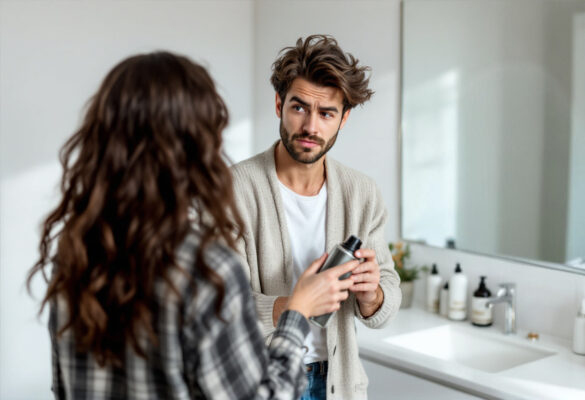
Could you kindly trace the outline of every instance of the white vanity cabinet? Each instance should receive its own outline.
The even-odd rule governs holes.
[[[433,400],[475,400],[481,398],[442,385],[422,378],[399,371],[366,359],[362,358],[362,362],[369,380],[368,395],[369,400]]]

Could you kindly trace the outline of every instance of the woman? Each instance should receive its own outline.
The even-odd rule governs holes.
[[[91,101],[81,127],[66,143],[60,155],[64,170],[61,186],[63,200],[45,221],[40,246],[40,258],[28,278],[52,263],[53,269],[42,305],[50,304],[49,328],[52,342],[53,388],[56,398],[85,399],[297,398],[305,384],[302,366],[302,343],[308,331],[307,317],[334,311],[346,297],[352,280],[339,281],[338,277],[356,267],[355,261],[316,275],[326,255],[315,261],[302,275],[280,320],[270,347],[266,348],[260,333],[246,275],[233,252],[241,221],[234,204],[230,171],[222,159],[221,134],[228,121],[227,110],[206,70],[184,57],[160,52],[130,57],[112,69]]]

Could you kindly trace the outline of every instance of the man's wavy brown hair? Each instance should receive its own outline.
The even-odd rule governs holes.
[[[110,71],[89,104],[81,127],[65,144],[59,155],[64,170],[61,184],[62,200],[44,221],[40,246],[40,257],[28,276],[29,290],[33,275],[41,270],[46,280],[45,266],[52,264],[53,270],[41,308],[59,297],[68,306],[69,318],[58,334],[72,328],[79,351],[91,352],[100,365],[123,363],[124,348],[129,344],[141,357],[146,356],[138,338],[145,333],[155,345],[157,340],[153,326],[152,303],[155,279],[163,279],[173,288],[169,272],[178,266],[174,254],[191,228],[190,211],[201,217],[197,221],[202,237],[194,267],[217,288],[219,294],[215,312],[220,310],[224,292],[223,281],[204,260],[203,251],[213,241],[219,240],[234,248],[241,220],[235,207],[230,170],[222,158],[222,132],[228,121],[228,111],[207,70],[186,58],[165,51],[131,57],[121,62]]]
[[[303,78],[314,84],[340,89],[344,96],[343,105],[345,111],[363,103],[370,99],[374,92],[368,88],[369,78],[366,73],[371,69],[366,66],[358,66],[359,60],[352,55],[343,51],[334,38],[328,35],[311,35],[304,40],[299,37],[295,46],[283,48],[279,54],[279,58],[272,64],[272,74],[270,81],[284,103],[286,95],[294,80],[298,78]]]

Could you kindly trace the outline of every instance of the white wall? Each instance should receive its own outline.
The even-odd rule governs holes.
[[[390,216],[386,229],[388,239],[399,237],[398,217],[399,211],[397,186],[398,156],[396,135],[398,122],[399,84],[399,43],[400,25],[399,0],[348,1],[282,1],[260,0],[255,3],[255,27],[254,46],[255,50],[254,93],[254,152],[260,152],[266,149],[279,138],[278,121],[274,109],[274,91],[269,82],[272,64],[283,47],[294,45],[298,38],[318,33],[332,34],[344,50],[353,54],[365,65],[371,66],[372,72],[370,84],[376,93],[368,103],[352,110],[347,123],[330,153],[332,157],[347,165],[363,172],[375,179],[384,197]]]
[[[252,80],[252,1],[102,1],[87,1],[1,1],[0,6],[0,378],[0,399],[50,399],[50,347],[43,317],[40,321],[36,316],[38,302],[28,296],[24,288],[25,275],[36,259],[40,221],[55,204],[60,170],[57,160],[58,149],[78,125],[83,105],[96,90],[99,83],[114,64],[133,53],[164,49],[182,53],[207,66],[217,82],[231,113],[231,123],[225,137],[228,154],[236,161],[251,156]],[[41,294],[44,285],[39,279],[35,283],[37,299]]]

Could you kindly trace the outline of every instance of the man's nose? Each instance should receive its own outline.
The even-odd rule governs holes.
[[[303,128],[304,131],[312,135],[317,134],[318,132],[318,116],[316,112],[309,112],[305,117]]]

